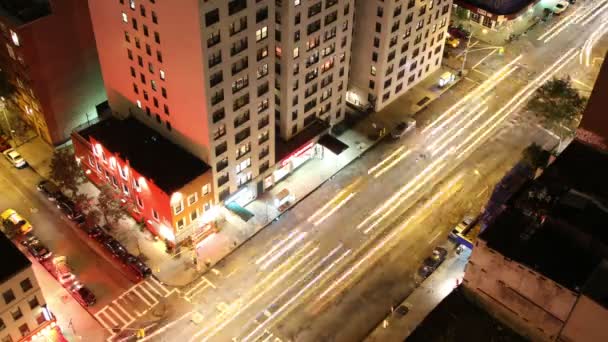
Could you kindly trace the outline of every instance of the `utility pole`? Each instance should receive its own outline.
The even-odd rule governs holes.
[[[464,70],[466,62],[468,52],[470,45],[471,39],[473,34],[472,29],[467,40],[467,42],[463,56],[463,60],[460,72],[460,76],[462,77],[464,73]]]

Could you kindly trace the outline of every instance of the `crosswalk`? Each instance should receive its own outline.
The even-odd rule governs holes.
[[[144,281],[133,286],[117,298],[97,312],[95,316],[102,326],[112,332],[123,329],[145,314],[162,300],[178,290],[174,289],[170,290],[156,279],[153,276]]]
[[[180,291],[184,294],[182,296],[186,301],[190,302],[195,301],[197,297],[205,292],[209,287],[214,289],[217,287],[213,283],[203,276],[196,282],[187,289]]]

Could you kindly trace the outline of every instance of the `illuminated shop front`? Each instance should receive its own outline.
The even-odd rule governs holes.
[[[281,180],[306,162],[314,157],[316,152],[319,148],[323,148],[322,146],[318,146],[315,142],[310,142],[300,148],[284,159],[279,162],[278,167],[273,174],[275,184]]]

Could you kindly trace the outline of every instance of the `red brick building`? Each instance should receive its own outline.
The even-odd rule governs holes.
[[[72,135],[76,157],[89,179],[97,185],[110,184],[123,201],[136,219],[143,221],[152,233],[159,236],[173,246],[191,238],[196,244],[214,231],[215,209],[213,205],[214,193],[211,169],[208,165],[185,150],[172,143],[155,131],[132,117],[122,120],[113,117],[92,125]]]
[[[82,0],[0,0],[0,68],[5,71],[17,90],[13,99],[25,118],[47,143],[55,145],[65,142],[69,139],[71,131],[77,126],[96,116],[96,106],[106,99],[87,2]]]

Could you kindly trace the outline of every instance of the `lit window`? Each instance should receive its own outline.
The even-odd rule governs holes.
[[[268,37],[268,31],[267,26],[265,26],[260,29],[256,30],[256,41],[259,41]]]
[[[202,188],[202,193],[203,195],[207,195],[210,191],[210,184],[205,184]]]
[[[140,108],[141,110],[142,106],[141,101],[139,100],[137,100],[137,104],[138,108]]]
[[[128,17],[126,13],[124,12],[122,12],[122,18],[123,22],[128,23]]]
[[[135,0],[130,0],[130,8],[134,10],[135,8]]]
[[[11,31],[11,37],[13,42],[16,46],[20,46],[20,43],[19,38],[16,32],[15,32],[11,30],[10,33]]]
[[[183,202],[180,200],[179,202],[173,205],[173,209],[175,216],[183,211]]]
[[[188,205],[189,206],[190,206],[197,202],[198,198],[198,194],[196,193],[191,194],[193,195],[188,196],[188,201],[187,199]]]
[[[296,58],[299,56],[299,48],[297,47],[293,49],[293,57]]]
[[[161,80],[165,80],[165,74],[164,70],[160,70],[159,72],[160,74],[160,78]]]
[[[294,0],[294,6],[297,6],[301,4],[301,0]]]

